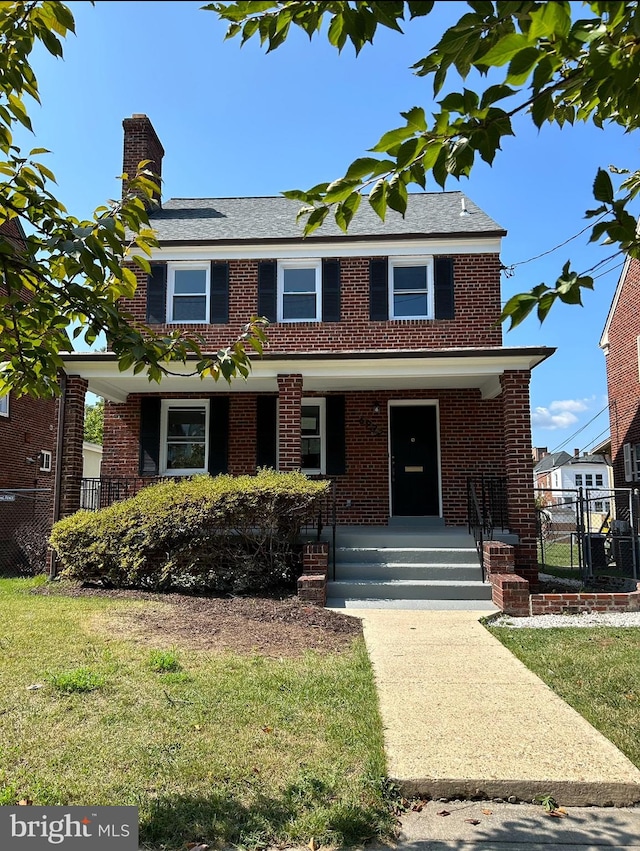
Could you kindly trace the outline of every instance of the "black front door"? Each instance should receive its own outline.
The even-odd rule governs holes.
[[[391,461],[391,483],[392,515],[397,516],[440,516],[437,421],[436,405],[403,406],[390,407]]]

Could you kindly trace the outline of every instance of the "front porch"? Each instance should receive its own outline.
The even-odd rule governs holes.
[[[335,489],[329,526],[374,528],[413,524],[456,529],[472,525],[477,538],[487,536],[485,492],[476,493],[480,516],[470,502],[468,479],[503,479],[504,499],[498,524],[493,504],[490,525],[515,534],[517,571],[534,583],[537,575],[536,534],[530,459],[529,389],[530,369],[550,355],[548,349],[495,349],[352,352],[341,354],[268,355],[256,361],[248,380],[216,385],[186,374],[168,376],[159,387],[130,372],[121,373],[112,354],[71,355],[66,358],[65,419],[60,476],[60,512],[62,517],[82,507],[97,508],[163,478],[202,473],[252,474],[262,466],[332,479]],[[85,391],[106,396],[102,480],[82,483],[80,449]]]

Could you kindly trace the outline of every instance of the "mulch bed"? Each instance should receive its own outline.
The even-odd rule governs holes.
[[[32,591],[39,594],[107,598],[116,601],[145,601],[145,606],[115,606],[97,615],[92,622],[94,627],[113,636],[127,638],[157,647],[181,646],[190,648],[223,652],[230,651],[242,654],[257,654],[272,657],[298,657],[309,651],[328,653],[338,652],[350,646],[355,637],[362,635],[361,621],[357,618],[302,603],[296,596],[276,597],[213,597],[191,596],[177,593],[163,594],[133,590],[109,589],[64,581],[55,581]]]

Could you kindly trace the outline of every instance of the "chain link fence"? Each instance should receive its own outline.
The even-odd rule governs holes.
[[[574,576],[585,581],[602,576],[638,579],[640,572],[640,516],[638,494],[630,489],[588,489],[560,490],[547,488],[535,490],[538,522],[538,561],[542,570],[557,575]]]
[[[0,489],[0,576],[32,576],[47,571],[48,540],[52,525],[53,507],[53,498],[51,489]]]

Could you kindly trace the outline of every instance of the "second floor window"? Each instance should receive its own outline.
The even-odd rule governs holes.
[[[168,265],[167,296],[167,321],[177,323],[205,323],[209,321],[209,279],[210,269],[209,264],[176,263]]]
[[[389,265],[389,317],[397,319],[409,318],[424,319],[433,317],[433,290],[430,284],[431,270],[430,258],[424,257],[407,257],[405,258],[390,258]]]
[[[321,262],[313,260],[297,261],[282,260],[278,262],[278,321],[285,322],[314,321],[320,321],[322,308],[321,291],[322,285]]]
[[[9,417],[9,395],[7,394],[0,397],[0,416]]]

